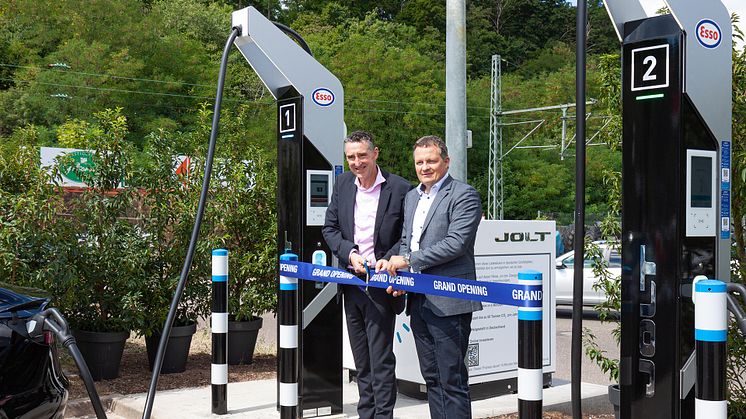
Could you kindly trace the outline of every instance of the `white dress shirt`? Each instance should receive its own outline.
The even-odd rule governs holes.
[[[447,172],[438,182],[431,187],[429,193],[424,192],[424,185],[422,184],[418,185],[417,190],[419,196],[419,200],[414,215],[413,219],[411,240],[409,245],[410,253],[420,249],[420,240],[424,228],[424,224],[433,202],[444,181],[450,176]]]

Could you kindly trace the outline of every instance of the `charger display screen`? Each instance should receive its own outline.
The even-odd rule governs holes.
[[[712,167],[713,161],[710,157],[695,156],[691,156],[691,206],[694,208],[712,208],[713,204],[712,177]]]
[[[328,191],[329,185],[329,178],[327,175],[315,174],[310,174],[310,207],[328,207],[329,203],[328,201],[329,197]]]

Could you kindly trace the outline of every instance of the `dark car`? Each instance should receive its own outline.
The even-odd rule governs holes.
[[[68,380],[61,370],[53,334],[46,332],[37,338],[30,338],[27,330],[33,329],[31,317],[45,309],[49,302],[42,292],[33,289],[17,287],[0,282],[0,419],[9,418],[63,418],[68,397]]]

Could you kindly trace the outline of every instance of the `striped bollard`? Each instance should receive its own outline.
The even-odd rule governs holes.
[[[294,419],[298,416],[298,335],[299,331],[298,326],[297,306],[298,302],[298,279],[279,275],[278,313],[279,335],[278,363],[279,395],[280,415],[281,419]],[[280,264],[284,261],[297,261],[299,256],[288,252],[280,256]]]
[[[536,307],[524,307],[518,306],[518,419],[540,419],[542,415],[543,370],[542,353],[542,306]],[[519,285],[542,285],[542,273],[534,270],[525,270],[518,273]]]
[[[727,305],[727,295],[726,284],[720,280],[695,279],[695,290],[694,294],[695,310],[696,387],[695,404],[695,418],[722,419],[727,418],[727,405],[725,396],[726,384],[726,354],[728,318]]]
[[[215,248],[212,252],[212,313],[211,317],[212,347],[211,382],[212,398],[212,414],[227,414],[227,394],[228,372],[227,362],[228,342],[228,250]]]

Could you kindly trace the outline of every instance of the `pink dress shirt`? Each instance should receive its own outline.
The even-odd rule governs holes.
[[[367,189],[362,188],[358,178],[354,179],[357,190],[354,208],[354,242],[359,246],[357,251],[368,263],[370,267],[374,266],[376,261],[374,251],[374,232],[379,198],[381,190],[381,186],[386,180],[382,175],[380,168],[377,167],[377,176],[372,186]],[[356,251],[354,248],[351,253]]]

